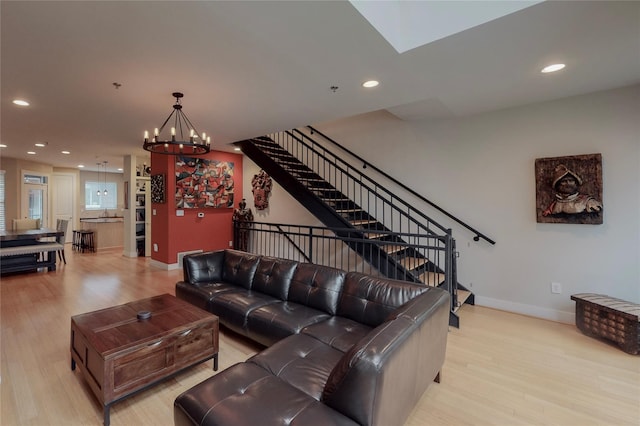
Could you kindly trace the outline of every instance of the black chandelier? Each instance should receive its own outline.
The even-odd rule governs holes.
[[[204,132],[200,135],[182,110],[181,99],[184,95],[179,92],[175,92],[171,95],[177,99],[173,106],[173,110],[159,129],[155,127],[153,137],[149,139],[149,132],[145,130],[144,135],[144,143],[143,148],[148,151],[155,153],[171,155],[181,155],[185,154],[198,155],[205,154],[210,152],[211,138],[206,136]],[[164,129],[172,118],[170,138],[162,140],[161,136]],[[189,137],[187,140],[184,136],[185,131],[189,131]],[[181,136],[176,138],[176,132]]]

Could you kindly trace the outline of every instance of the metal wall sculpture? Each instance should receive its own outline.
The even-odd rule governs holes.
[[[252,178],[252,192],[254,196],[254,205],[257,210],[266,210],[269,206],[269,198],[272,188],[272,180],[270,176],[263,170],[262,170]]]
[[[542,158],[535,160],[536,189],[536,210],[537,222],[542,223],[597,224],[603,224],[602,183],[602,159],[601,154],[591,154],[564,157]]]

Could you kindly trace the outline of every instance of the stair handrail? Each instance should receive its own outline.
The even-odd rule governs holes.
[[[312,134],[317,133],[329,142],[358,160],[363,163],[363,165],[371,168],[384,177],[427,204],[474,234],[473,240],[477,242],[482,238],[490,244],[495,245],[495,241],[481,232],[461,220],[415,191],[369,162],[323,133],[310,125],[305,126],[310,130]]]
[[[447,228],[435,221],[419,210],[412,206],[403,199],[396,197],[398,202],[414,212],[414,214],[421,217],[427,221],[426,225],[400,209],[391,200],[384,198],[374,190],[360,180],[359,185],[368,190],[369,193],[375,194],[381,200],[407,218],[407,220],[431,234],[437,234],[432,230],[430,225],[434,225],[444,233],[451,233],[451,229]],[[340,161],[351,169],[359,173],[360,177],[365,177],[367,181],[372,182],[382,190],[388,194],[395,196],[392,192],[375,182],[375,180],[359,171],[354,167],[338,157],[332,152],[316,142],[314,139],[295,129],[293,130],[314,144],[323,149],[324,152],[329,154],[334,158]],[[322,153],[315,148],[311,146],[290,131],[278,132],[283,133],[293,138],[300,144],[328,163],[332,163],[333,168],[337,169],[353,179],[352,173],[331,161]]]

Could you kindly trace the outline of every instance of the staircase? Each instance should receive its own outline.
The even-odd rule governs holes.
[[[237,142],[243,153],[249,157],[322,222],[326,227],[334,229],[337,236],[384,276],[445,288],[451,294],[451,309],[450,324],[459,327],[457,310],[463,303],[474,304],[473,294],[459,284],[456,278],[456,256],[455,243],[450,230],[443,227],[350,164],[338,157],[299,129],[266,136]]]

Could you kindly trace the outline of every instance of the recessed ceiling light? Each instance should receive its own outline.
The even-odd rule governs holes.
[[[15,105],[22,106],[27,106],[31,105],[27,101],[19,99],[16,99],[12,101]]]
[[[35,155],[37,153],[33,151],[27,151],[27,154],[31,155]]]
[[[5,148],[8,146],[5,144],[0,144],[0,148]]]
[[[70,154],[70,152],[65,150],[63,151],[61,151],[61,153],[66,155]]]
[[[120,171],[123,171],[123,168],[119,168],[116,170]]]
[[[241,148],[237,147],[236,148],[235,146],[234,151],[241,151]]]
[[[86,167],[82,164],[81,164],[76,167],[80,168],[82,168]]]
[[[44,147],[47,145],[44,143],[35,143],[35,146],[40,147]]]
[[[375,87],[379,85],[379,82],[375,80],[369,80],[362,83],[363,88],[364,87],[367,88],[371,88]]]
[[[557,64],[548,65],[541,70],[542,73],[550,73],[558,71],[564,69],[566,65],[561,63],[557,63]]]

